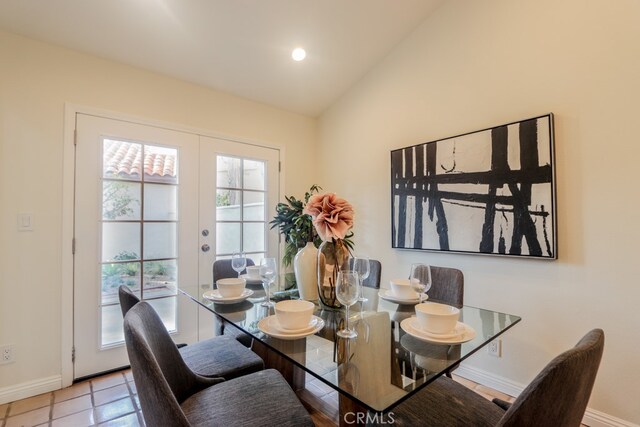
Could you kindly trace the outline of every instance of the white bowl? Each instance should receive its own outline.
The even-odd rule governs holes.
[[[447,334],[452,332],[455,328],[460,315],[460,311],[458,308],[444,304],[429,302],[416,305],[415,309],[419,327],[425,331],[434,334]]]
[[[260,267],[261,266],[248,266],[246,267],[247,277],[248,277],[252,279],[260,279],[260,273],[259,275]]]
[[[275,314],[279,324],[284,329],[292,330],[301,329],[307,327],[311,321],[312,315],[315,309],[315,305],[311,302],[303,300],[287,300],[276,303],[275,308]]]
[[[413,290],[409,279],[392,279],[390,282],[391,291],[393,295],[401,299],[406,299],[406,300],[418,298],[418,293]]]
[[[244,292],[246,283],[245,279],[239,278],[227,278],[223,279],[220,279],[216,282],[217,288],[221,296],[226,298],[229,297],[239,297]]]

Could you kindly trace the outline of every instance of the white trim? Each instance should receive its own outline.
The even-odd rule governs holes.
[[[61,375],[54,375],[56,376],[47,377],[18,384],[2,388],[0,388],[0,404],[11,402],[33,396],[59,389],[61,388],[62,380]]]
[[[63,152],[63,182],[62,205],[62,278],[61,301],[61,372],[62,386],[67,387],[73,383],[73,365],[72,358],[73,336],[73,267],[72,240],[74,236],[74,198],[75,156],[74,139],[77,108],[67,104],[64,111]]]
[[[283,171],[279,175],[279,186],[278,197],[279,201],[284,200],[285,182],[284,178],[285,160],[285,146],[233,136],[157,120],[130,115],[122,113],[69,103],[65,103],[63,140],[64,144],[63,159],[62,251],[61,327],[61,370],[62,386],[66,387],[72,384],[74,374],[71,358],[73,343],[73,257],[71,251],[74,234],[74,193],[75,157],[74,136],[76,125],[76,114],[83,114],[124,121],[161,128],[215,138],[248,145],[252,145],[279,150],[279,156]]]
[[[466,365],[462,365],[453,372],[459,376],[501,392],[516,397],[524,390],[525,385],[513,381],[495,374],[473,367]],[[582,423],[591,427],[639,427],[638,425],[591,408],[587,408]]]

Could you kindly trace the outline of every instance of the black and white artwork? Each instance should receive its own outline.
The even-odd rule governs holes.
[[[538,117],[444,139],[391,151],[392,219],[392,248],[532,257],[550,259],[557,259],[554,168],[553,114]]]

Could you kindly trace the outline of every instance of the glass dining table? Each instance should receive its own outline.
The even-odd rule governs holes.
[[[463,338],[433,339],[412,330],[415,303],[403,304],[394,301],[384,289],[363,288],[363,293],[367,300],[351,306],[350,323],[357,333],[356,339],[342,339],[335,334],[344,325],[344,310],[323,309],[317,302],[314,315],[323,320],[310,336],[299,337],[264,333],[267,319],[275,313],[273,307],[264,307],[265,294],[259,282],[249,282],[246,287],[254,293],[242,302],[221,305],[202,296],[210,287],[181,287],[179,292],[223,320],[226,328],[236,328],[253,339],[253,349],[265,350],[280,361],[273,366],[282,372],[295,390],[304,389],[305,373],[313,376],[339,393],[340,420],[345,413],[358,411],[386,413],[455,367],[522,320],[518,316],[470,306],[460,307],[460,320],[466,327]],[[271,364],[267,357],[264,362],[268,368]]]

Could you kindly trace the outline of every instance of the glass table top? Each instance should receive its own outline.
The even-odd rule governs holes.
[[[316,303],[315,315],[324,320],[324,326],[313,335],[291,340],[271,337],[260,330],[259,325],[264,326],[270,316],[274,314],[274,309],[261,306],[265,298],[265,293],[260,283],[248,283],[246,288],[254,291],[252,295],[242,302],[230,304],[219,304],[202,297],[209,287],[180,287],[181,293],[272,349],[320,380],[372,411],[384,411],[389,410],[483,347],[521,320],[518,316],[467,306],[461,308],[460,321],[473,330],[465,332],[466,338],[475,337],[461,344],[438,343],[428,342],[413,335],[421,335],[411,330],[412,320],[408,320],[400,327],[401,322],[415,315],[414,305],[402,305],[383,299],[385,289],[364,288],[364,295],[368,300],[362,303],[358,302],[350,309],[350,322],[358,334],[357,338],[348,340],[336,336],[336,331],[343,327],[345,319],[344,309],[336,310],[323,309]]]

